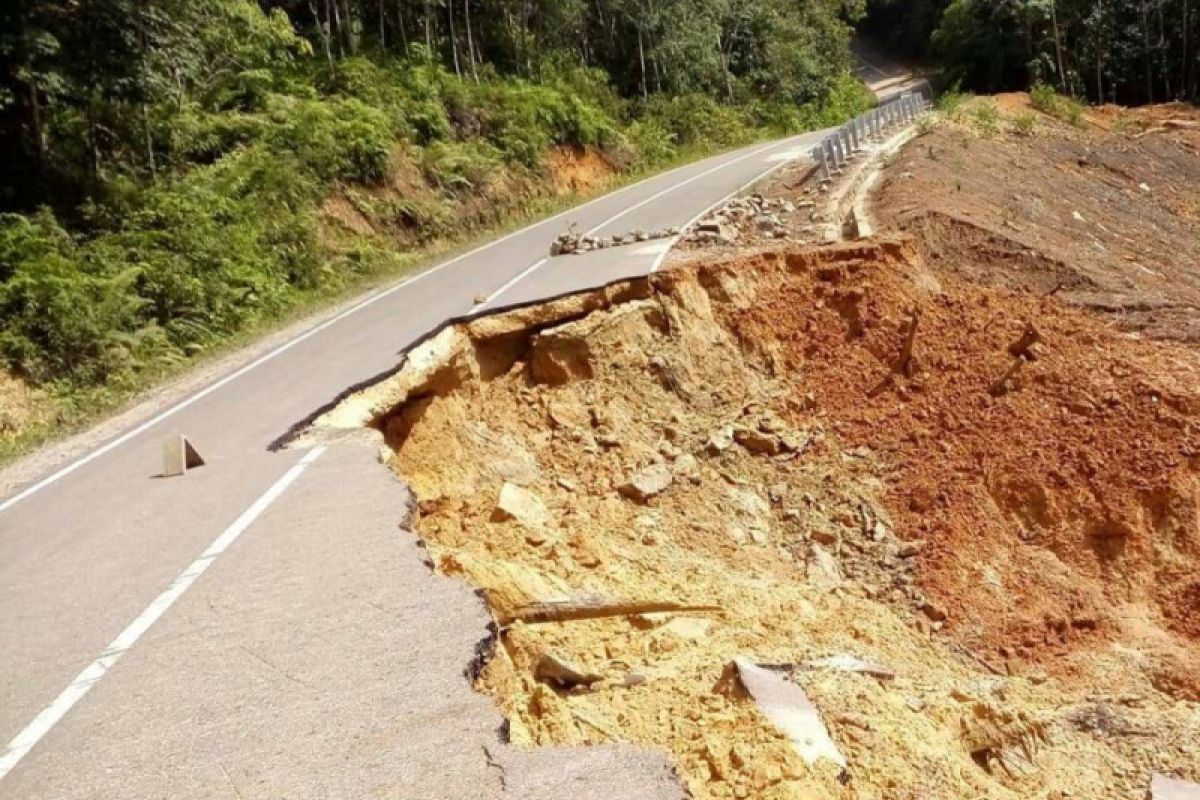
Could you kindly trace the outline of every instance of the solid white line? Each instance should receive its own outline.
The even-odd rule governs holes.
[[[714,209],[723,204],[749,187],[760,181],[787,165],[794,162],[807,154],[800,152],[793,156],[775,164],[763,172],[757,175],[729,194],[704,209],[688,221],[680,230],[685,231]],[[681,238],[682,234],[671,239],[667,248],[656,258],[651,267],[650,273],[657,272],[666,258]]]
[[[484,301],[476,306],[474,310],[476,313],[482,311],[496,298],[505,292],[549,260],[548,258],[543,258],[528,267],[496,290],[490,295],[486,297]]]
[[[773,142],[734,159],[729,160],[671,186],[625,209],[586,231],[583,236],[591,235],[630,213],[672,192],[706,176],[747,159],[799,137],[793,137],[784,140]],[[534,271],[548,262],[549,258],[544,258],[526,269],[492,293],[473,309],[476,313],[482,311],[494,300]]]
[[[647,177],[629,186],[617,189],[581,205],[536,222],[439,264],[372,295],[360,302],[305,332],[123,434],[84,456],[0,502],[0,513],[58,481],[99,457],[113,450],[235,380],[320,332],[403,288],[472,256],[531,230],[582,210],[594,204],[607,200],[620,193],[630,191],[650,181],[659,179],[694,166],[692,162],[665,172]]]
[[[201,555],[194,561],[91,663],[44,709],[10,742],[0,761],[0,781],[4,778],[22,759],[116,663],[163,615],[239,536],[326,450],[320,446],[309,451],[217,537]]]

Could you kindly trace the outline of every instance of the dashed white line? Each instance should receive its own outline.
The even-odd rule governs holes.
[[[0,781],[4,778],[22,759],[72,708],[163,615],[179,598],[306,469],[321,456],[326,447],[321,446],[310,450],[218,536],[200,556],[195,560],[135,619],[109,645],[98,658],[89,664],[60,694],[11,740],[0,760]]]

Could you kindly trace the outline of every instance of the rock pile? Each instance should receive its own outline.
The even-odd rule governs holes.
[[[739,241],[744,234],[767,239],[788,239],[793,232],[788,219],[800,211],[815,208],[813,201],[803,200],[798,203],[783,198],[769,198],[757,193],[748,197],[733,198],[724,205],[693,225],[686,234],[686,241],[693,242],[729,245]]]
[[[573,228],[567,232],[559,235],[551,245],[550,252],[551,257],[562,255],[573,254],[581,255],[588,252],[653,240],[673,237],[681,234],[681,229],[677,227],[666,228],[649,232],[637,230],[624,234],[611,236],[596,236],[588,234],[583,235],[576,233]]]

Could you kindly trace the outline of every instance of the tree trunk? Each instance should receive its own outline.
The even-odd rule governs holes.
[[[1065,93],[1070,93],[1067,84],[1067,78],[1063,55],[1063,51],[1056,7],[1057,5],[1057,0],[1052,0],[1050,8],[1051,12],[1051,19],[1058,71],[1061,90]]]
[[[323,49],[330,67],[333,68],[333,61],[329,30],[327,28],[326,24],[321,21],[320,15],[315,0],[309,0],[309,8],[314,20]]]
[[[424,12],[423,16],[425,39],[428,56],[432,57],[434,51],[433,44],[433,40],[431,24],[431,13],[429,0],[424,3]]]
[[[1191,71],[1189,61],[1189,0],[1182,0],[1182,59],[1181,82],[1181,94],[1186,94],[1192,91],[1190,76]]]
[[[459,56],[456,30],[453,10],[454,6],[453,2],[448,2],[447,7],[449,30],[449,35],[452,53],[452,58],[456,76],[461,79],[462,73]]]
[[[476,63],[475,45],[472,28],[470,8],[470,0],[463,0],[464,15],[465,21],[469,62],[473,79],[477,84],[479,80]]]
[[[353,11],[348,0],[344,0],[344,5],[341,16],[339,20],[339,27],[343,29],[347,52],[351,55],[354,55],[356,51],[356,38],[354,28],[354,22]],[[334,0],[336,9],[339,0]],[[344,26],[340,21],[342,17],[345,21]]]
[[[718,32],[717,43],[717,48],[720,58],[723,77],[728,101],[732,104],[734,101],[734,96],[729,68],[727,55],[725,51],[721,35]]]
[[[148,107],[144,101],[141,106],[147,161],[151,174],[156,176],[157,170],[156,159],[153,146],[153,140]]]
[[[378,30],[379,46],[382,51],[386,51],[387,47],[386,37],[385,16],[385,9],[384,0],[378,0]]]
[[[397,0],[397,26],[400,36],[403,51],[403,55],[407,56],[409,49],[409,42],[404,11],[404,0]]]
[[[1153,103],[1153,62],[1150,37],[1148,4],[1148,0],[1143,0],[1141,7],[1145,70],[1146,88],[1146,103]]]
[[[329,34],[331,39],[336,39],[338,45],[339,57],[344,59],[346,55],[341,27],[340,16],[337,0],[325,0],[327,21],[329,25]]]
[[[46,158],[46,141],[41,116],[39,92],[36,79],[31,77],[28,82],[28,94],[30,109],[30,122],[37,156],[39,172],[44,169]]]
[[[646,65],[646,61],[643,38],[642,28],[638,27],[638,45],[641,74],[641,88],[644,100],[648,98],[647,72]]]

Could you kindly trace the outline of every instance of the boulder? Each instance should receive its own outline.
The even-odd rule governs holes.
[[[638,502],[645,502],[666,490],[674,480],[670,469],[664,464],[654,464],[632,475],[627,482],[621,485],[618,490],[621,495]]]
[[[540,529],[545,524],[547,517],[547,510],[540,498],[532,492],[513,483],[505,482],[501,488],[497,504],[492,514],[492,521],[514,520],[528,527]]]

